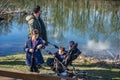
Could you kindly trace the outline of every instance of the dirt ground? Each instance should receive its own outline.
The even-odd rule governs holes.
[[[21,79],[17,79],[8,77],[0,76],[0,80],[23,80]]]

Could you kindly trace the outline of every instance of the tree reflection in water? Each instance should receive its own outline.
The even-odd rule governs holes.
[[[42,16],[45,22],[47,27],[48,37],[49,40],[54,43],[54,42],[60,46],[60,45],[64,45],[66,48],[70,40],[74,40],[80,44],[79,47],[79,48],[83,50],[88,54],[91,49],[91,47],[95,47],[96,50],[111,50],[112,48],[112,51],[117,49],[119,54],[120,42],[120,1],[111,1],[113,0],[108,1],[104,1],[100,0],[96,1],[92,0],[69,0],[69,3],[68,0],[34,0],[31,1],[27,0],[23,0],[21,3],[21,0],[15,1],[16,0],[12,0],[8,6],[9,6],[9,10],[14,10],[25,9],[29,11],[31,11],[32,10],[34,5],[39,4],[42,8],[43,9]],[[24,29],[28,29],[22,27],[27,27],[26,24],[25,17],[27,17],[23,14],[8,14],[10,15],[6,15],[4,23],[1,22],[0,25],[0,37],[5,35],[6,37],[13,32],[13,31],[15,27],[21,30],[18,31],[20,32]],[[14,23],[16,23],[20,26],[14,26],[13,22]],[[27,34],[27,30],[24,30],[25,34]],[[26,36],[24,36],[24,39],[26,39]],[[94,48],[92,48],[92,52],[94,49]],[[21,35],[24,35],[22,32]],[[102,48],[100,48],[101,46],[102,44]],[[88,50],[88,52],[85,51]],[[102,53],[105,54],[105,52]],[[24,4],[25,6],[22,5]]]

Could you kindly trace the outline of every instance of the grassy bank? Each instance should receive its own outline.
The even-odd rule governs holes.
[[[120,69],[115,68],[114,69],[110,63],[107,63],[102,61],[102,62],[96,59],[92,58],[79,57],[79,58],[74,61],[73,64],[74,64],[76,69],[81,71],[85,71],[89,74],[88,75],[89,80],[120,80]],[[5,68],[13,70],[23,71],[25,72],[29,72],[29,68],[25,65],[25,54],[17,54],[15,55],[8,56],[2,57],[0,57],[0,68]],[[44,67],[48,69],[49,69],[49,71],[45,69],[40,69],[40,72],[43,73],[53,73],[49,67],[45,64],[43,64]],[[45,55],[44,56],[45,61],[48,57],[49,57],[51,56]]]

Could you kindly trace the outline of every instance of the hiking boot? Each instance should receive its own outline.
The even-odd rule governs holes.
[[[40,73],[38,72],[40,72],[37,67],[34,67],[34,72]]]
[[[33,72],[34,71],[33,67],[30,67],[30,72]]]

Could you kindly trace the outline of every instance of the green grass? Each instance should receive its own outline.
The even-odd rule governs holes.
[[[76,69],[80,71],[86,71],[88,74],[88,79],[91,80],[120,80],[120,69],[114,68],[112,68],[111,64],[97,62],[95,63],[91,63],[88,61],[86,61],[80,62],[80,59],[79,58],[72,63],[74,64]],[[5,68],[15,70],[27,72],[29,72],[29,67],[25,65],[25,54],[18,54],[9,56],[1,57],[0,58],[0,68]],[[51,71],[51,69],[45,64],[42,65],[42,66],[48,69],[49,69],[49,71],[45,69],[40,69],[40,72],[43,73],[48,73],[46,74],[51,73],[53,73],[53,71]],[[51,56],[45,55],[44,56],[45,61],[48,57],[49,57]],[[73,68],[69,66],[70,70],[71,69]]]

